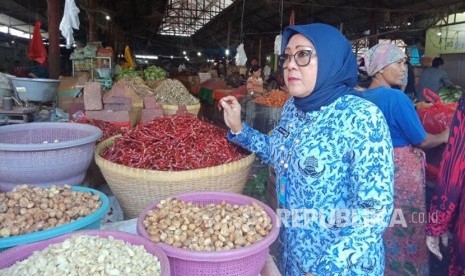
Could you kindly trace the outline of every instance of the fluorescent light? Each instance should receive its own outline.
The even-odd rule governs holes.
[[[158,58],[158,56],[152,55],[135,55],[136,58],[141,59],[152,59],[157,60]]]
[[[34,26],[26,23],[20,20],[14,18],[2,13],[0,13],[0,32],[23,38],[30,39],[31,39],[34,28]],[[48,33],[41,29],[41,34],[43,38],[48,39],[49,36]]]

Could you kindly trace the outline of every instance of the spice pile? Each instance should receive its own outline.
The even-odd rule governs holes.
[[[124,78],[125,84],[126,86],[132,89],[132,91],[140,97],[143,98],[147,96],[152,96],[154,93],[153,89],[147,85],[145,81],[142,78],[138,77],[126,77]]]
[[[119,125],[115,122],[109,122],[101,120],[86,118],[88,117],[82,117],[78,119],[74,122],[92,125],[97,127],[101,129],[103,133],[101,139],[97,140],[97,144],[113,136],[127,132],[130,128],[130,124],[126,123],[121,123],[123,124]]]
[[[253,100],[255,101],[253,102],[270,107],[278,108],[282,108],[289,97],[289,94],[281,90],[277,89],[273,89],[268,93]]]
[[[199,103],[199,100],[190,94],[186,88],[180,81],[171,79],[167,79],[160,82],[157,87],[154,91],[154,96],[156,101],[163,104],[172,105],[194,105]]]
[[[112,145],[101,152],[102,157],[112,162],[135,168],[148,169],[163,171],[182,171],[216,166],[232,162],[240,159],[248,155],[244,150],[229,142],[226,137],[226,130],[220,128],[200,120],[196,117],[187,115],[187,116],[172,115],[156,119],[127,132]]]

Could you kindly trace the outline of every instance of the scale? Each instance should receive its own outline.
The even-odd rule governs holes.
[[[2,106],[0,109],[0,125],[5,124],[10,124],[25,123],[30,122],[34,120],[34,113],[38,112],[39,108],[36,106],[27,102],[24,104],[14,96],[11,96],[14,102],[11,109],[7,110]]]
[[[29,106],[25,107],[21,106],[15,106],[10,110],[4,110],[2,107],[0,110],[0,117],[5,117],[2,119],[0,119],[0,125],[5,124],[10,124],[25,123],[32,122],[34,119],[34,113],[35,113],[39,110],[38,107],[34,106]]]

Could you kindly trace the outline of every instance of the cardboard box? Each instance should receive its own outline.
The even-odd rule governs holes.
[[[103,108],[102,95],[103,97],[102,91],[102,87],[101,83],[97,82],[88,82],[85,84],[84,91],[84,103],[86,110],[90,110],[94,111],[98,110],[102,110]]]
[[[63,110],[67,112],[68,112],[69,105],[72,103],[81,90],[82,89],[74,89],[72,90],[62,91],[58,91],[57,93],[57,97],[58,107]]]
[[[83,73],[78,76],[68,77],[59,77],[60,83],[58,87],[58,92],[63,91],[71,91],[79,88],[84,86],[85,84],[89,79],[89,75],[87,73]]]
[[[86,113],[85,113],[88,118],[101,120],[111,122],[129,122],[130,120],[130,116],[129,111],[116,111],[106,110],[92,111],[86,110]]]

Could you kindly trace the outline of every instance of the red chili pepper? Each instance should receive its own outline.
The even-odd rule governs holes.
[[[176,171],[202,168],[220,165],[234,161],[244,157],[247,153],[240,148],[230,143],[226,138],[226,130],[217,127],[200,120],[193,116],[184,116],[174,115],[160,118],[137,127],[116,140],[112,146],[102,151],[101,156],[113,162],[133,167],[157,170],[172,170]]]

